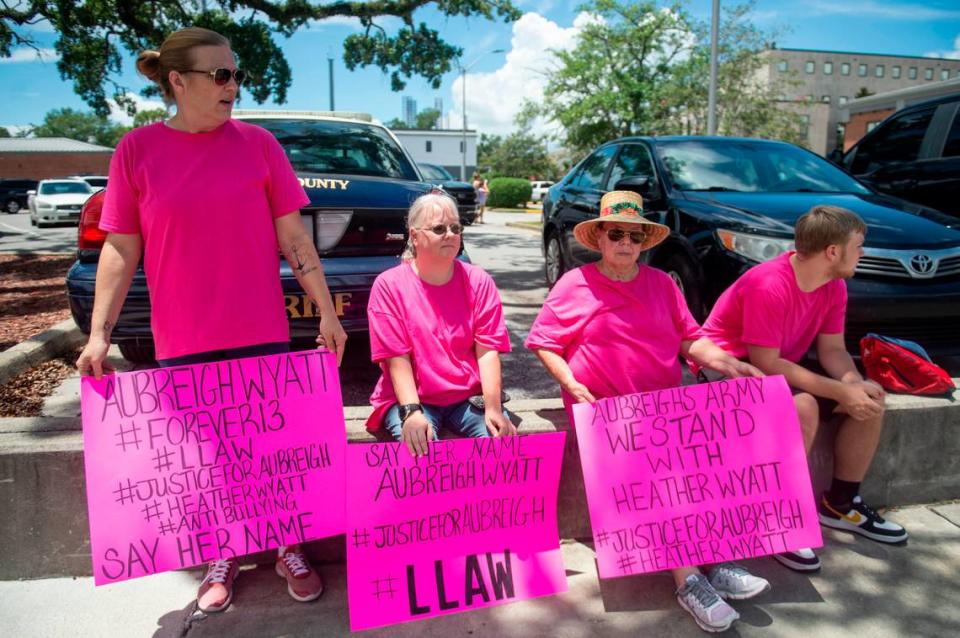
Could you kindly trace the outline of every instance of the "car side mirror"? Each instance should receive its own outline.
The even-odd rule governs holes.
[[[614,185],[614,190],[624,190],[636,192],[641,195],[645,201],[658,201],[662,196],[656,182],[650,178],[645,176],[635,176],[626,178],[619,181]]]

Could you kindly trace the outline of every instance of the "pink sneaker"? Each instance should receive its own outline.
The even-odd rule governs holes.
[[[212,613],[224,611],[232,603],[233,589],[233,584],[238,572],[239,567],[237,561],[232,559],[213,561],[208,566],[208,570],[198,589],[197,600],[198,609],[205,613]]]
[[[300,602],[308,602],[319,598],[324,590],[324,585],[320,576],[311,566],[302,552],[286,549],[283,553],[278,555],[275,567],[277,574],[286,579],[290,596]]]

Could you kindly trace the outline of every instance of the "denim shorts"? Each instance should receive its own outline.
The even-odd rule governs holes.
[[[440,406],[423,404],[424,413],[433,430],[434,438],[438,438],[440,426],[444,427],[455,433],[465,437],[490,437],[484,418],[484,412],[476,408],[466,401],[447,406]],[[384,426],[397,441],[401,440],[402,424],[399,415],[399,405],[394,403],[385,414],[383,422]],[[510,413],[503,407],[503,415],[510,420]]]
[[[227,360],[287,353],[290,349],[288,342],[275,342],[228,349],[216,350],[192,354],[168,359],[158,360],[159,367],[164,368],[205,363],[209,363]]]

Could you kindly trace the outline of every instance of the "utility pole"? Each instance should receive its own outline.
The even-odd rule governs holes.
[[[713,0],[712,5],[711,46],[710,75],[708,97],[708,135],[712,136],[717,134],[717,106],[716,102],[717,82],[718,50],[718,36],[720,13],[720,0]]]
[[[329,109],[332,113],[335,109],[334,90],[334,60],[332,56],[328,56],[329,85],[329,97],[330,107]]]

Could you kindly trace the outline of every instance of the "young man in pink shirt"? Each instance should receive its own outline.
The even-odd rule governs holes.
[[[834,445],[834,473],[831,487],[819,500],[819,519],[824,526],[856,533],[880,542],[897,543],[907,540],[907,532],[900,526],[884,519],[860,499],[859,488],[874,457],[880,437],[884,415],[884,392],[879,385],[861,376],[844,344],[844,322],[847,300],[846,279],[852,277],[862,253],[866,226],[856,214],[838,207],[816,206],[798,220],[795,231],[796,250],[751,268],[720,296],[703,327],[704,335],[735,356],[746,359],[768,375],[782,374],[795,392],[794,397],[803,432],[805,446],[808,453],[821,420],[837,414],[843,417]],[[820,561],[810,549],[774,556],[781,563],[800,572],[819,569]],[[799,363],[815,342],[818,366],[805,367]]]

